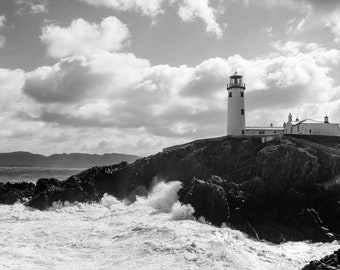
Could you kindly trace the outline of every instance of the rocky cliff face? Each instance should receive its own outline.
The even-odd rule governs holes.
[[[101,198],[105,192],[122,199],[134,201],[137,195],[144,196],[150,191],[155,180],[171,181],[178,180],[184,184],[180,194],[180,200],[184,203],[190,203],[194,208],[196,217],[204,216],[208,221],[218,226],[223,223],[247,233],[256,239],[265,239],[276,243],[292,240],[333,241],[340,232],[340,188],[336,181],[340,173],[340,154],[337,149],[337,141],[332,146],[308,142],[302,138],[285,137],[263,144],[260,137],[225,137],[198,141],[172,148],[152,156],[140,159],[132,164],[121,163],[117,165],[91,168],[62,182],[51,179],[42,179],[38,181],[28,205],[35,208],[44,209],[56,201],[95,201]]]

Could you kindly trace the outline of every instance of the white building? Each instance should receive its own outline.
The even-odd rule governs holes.
[[[267,127],[259,126],[250,126],[246,127],[246,135],[268,135],[279,134],[283,134],[284,132],[284,128],[282,127],[274,127],[271,123],[271,125]]]
[[[289,114],[287,123],[284,123],[284,133],[287,134],[291,134],[314,135],[321,135],[340,136],[340,128],[338,123],[329,123],[329,119],[328,116],[324,116],[324,121],[318,121],[310,119],[301,120],[301,122],[298,118],[294,121],[292,120],[292,116],[293,115]]]
[[[294,122],[290,112],[288,116],[288,122],[284,123],[282,127],[275,127],[271,124],[267,126],[245,126],[245,96],[244,92],[246,88],[245,84],[243,82],[243,77],[235,72],[235,74],[230,77],[230,81],[227,85],[228,95],[228,112],[227,135],[264,135],[287,134],[316,135],[321,135],[340,136],[340,130],[339,123],[329,123],[328,116],[325,116],[324,121],[318,121],[310,119],[300,120],[297,117]]]

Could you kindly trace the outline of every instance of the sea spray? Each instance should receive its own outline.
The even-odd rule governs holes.
[[[164,181],[157,183],[152,190],[147,200],[146,201],[146,205],[165,212],[170,212],[172,208],[172,207],[178,200],[178,192],[181,188],[182,187],[182,183],[178,181],[173,181],[165,183]]]
[[[194,212],[194,208],[189,204],[190,205],[184,205],[177,201],[172,207],[171,212],[173,221],[174,220],[195,220],[195,217],[193,216]]]
[[[115,197],[111,196],[106,193],[105,193],[100,201],[100,204],[105,207],[109,208],[117,206],[120,206],[121,204],[121,202],[117,199]]]
[[[173,181],[165,183],[164,180],[160,182],[156,183],[150,194],[149,198],[145,202],[146,205],[165,212],[171,212],[173,220],[195,220],[194,216],[193,218],[194,208],[190,205],[184,205],[179,202],[178,191],[182,188],[182,183],[178,181]]]

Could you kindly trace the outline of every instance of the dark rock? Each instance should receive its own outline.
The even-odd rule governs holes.
[[[311,208],[301,210],[298,214],[291,213],[290,222],[291,226],[295,228],[299,231],[303,233],[303,236],[301,240],[306,239],[312,239],[317,242],[330,242],[334,240],[334,236],[327,228],[323,227],[323,223],[318,213],[315,209]]]
[[[189,204],[195,209],[194,216],[198,218],[203,217],[208,221],[215,225],[220,226],[224,223],[228,224],[230,218],[229,207],[226,195],[222,187],[207,181],[200,180],[196,178],[193,178],[190,184],[188,191],[182,201],[185,204]]]
[[[78,181],[76,177],[71,177],[65,181],[59,181],[56,179],[39,179],[36,186],[33,197],[27,204],[28,206],[36,208],[40,210],[44,210],[52,206],[54,202],[59,202],[63,203],[68,202],[72,203],[75,202],[88,202],[96,200],[98,197],[93,183],[87,182],[82,183]]]
[[[7,183],[0,183],[0,204],[13,204],[17,202],[22,202],[29,198],[33,195],[35,187],[36,186],[32,183],[25,182],[21,183],[13,183],[15,184]]]
[[[137,197],[147,197],[149,193],[145,186],[137,186],[126,198],[128,202],[132,203],[136,201],[137,199]]]
[[[309,263],[309,264],[302,268],[302,270],[335,270],[340,269],[340,249],[334,252],[334,253],[323,258],[318,261],[313,261]]]

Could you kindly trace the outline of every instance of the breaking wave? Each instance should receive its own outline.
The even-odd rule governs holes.
[[[178,181],[174,181],[166,183],[162,181],[162,182],[157,183],[153,188],[146,202],[146,205],[150,206],[156,209],[167,212],[170,212],[173,206],[178,200],[178,192],[181,188],[182,187],[182,183]]]
[[[187,219],[194,220],[195,218],[193,217],[194,209],[191,205],[184,205],[179,202],[178,191],[182,188],[182,183],[178,181],[173,181],[166,183],[162,181],[155,185],[146,201],[146,205],[150,206],[158,210],[166,212],[171,212],[173,220],[183,220]]]
[[[0,204],[0,269],[114,269],[246,269],[258,270],[274,269],[281,270],[299,269],[311,260],[320,258],[339,248],[338,242],[324,244],[320,243],[312,244],[304,242],[290,242],[279,245],[256,241],[250,239],[240,232],[226,227],[219,228],[195,221],[192,216],[194,209],[189,205],[181,205],[177,200],[177,192],[180,188],[180,184],[175,182],[157,184],[148,199],[140,199],[133,204],[127,205],[111,196],[105,194],[100,203],[94,204],[75,203],[71,204],[56,204],[47,211],[34,210],[19,204],[9,206]]]

